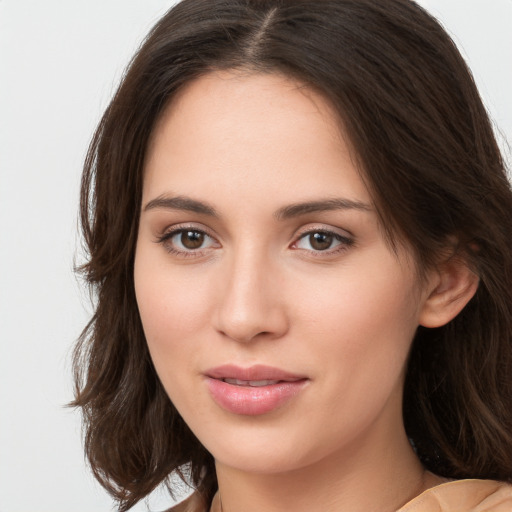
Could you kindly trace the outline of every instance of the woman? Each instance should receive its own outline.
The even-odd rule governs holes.
[[[190,499],[172,510],[227,512],[278,511],[512,510],[512,433],[512,193],[489,121],[467,68],[449,37],[425,11],[409,0],[183,0],[156,25],[133,60],[94,137],[85,166],[82,189],[82,225],[90,256],[82,270],[97,293],[97,311],[82,336],[76,352],[76,405],[82,406],[86,427],[86,451],[95,475],[126,511],[175,471],[197,489]]]

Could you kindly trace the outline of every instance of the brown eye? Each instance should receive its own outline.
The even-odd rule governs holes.
[[[189,228],[180,228],[165,234],[158,240],[165,248],[168,252],[179,255],[187,255],[191,256],[200,254],[202,250],[219,247],[219,246],[216,240],[201,230]]]
[[[354,242],[352,238],[347,237],[337,233],[325,230],[313,230],[303,234],[294,244],[292,248],[304,250],[313,253],[324,253],[331,255],[352,246]]]
[[[308,235],[309,241],[311,248],[318,251],[322,251],[331,248],[334,238],[333,234],[320,232],[316,232]]]
[[[205,239],[205,234],[199,231],[194,231],[189,230],[181,232],[180,241],[182,246],[187,249],[192,250],[200,248],[203,244]]]

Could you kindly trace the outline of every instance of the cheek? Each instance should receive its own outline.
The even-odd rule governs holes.
[[[384,374],[389,375],[391,380],[396,379],[402,372],[413,337],[417,327],[418,300],[414,295],[414,279],[390,265],[389,271],[374,270],[367,265],[362,272],[354,272],[349,269],[339,279],[326,281],[322,287],[308,285],[307,281],[301,280],[302,290],[308,289],[311,293],[302,293],[296,288],[293,295],[301,298],[296,312],[302,336],[306,336],[314,342],[313,359],[322,359],[324,365],[344,369],[328,373],[334,379],[343,379],[353,386],[357,383],[364,387],[363,376],[369,385]]]
[[[142,246],[137,250],[134,268],[134,276],[136,297],[142,321],[147,338],[149,343],[159,343],[170,340],[175,332],[193,331],[201,324],[202,314],[208,306],[208,301],[204,289],[199,285],[197,277],[191,272],[181,272],[172,269],[165,257],[155,251]]]
[[[308,351],[305,355],[322,395],[330,398],[314,404],[310,408],[313,430],[326,431],[324,449],[355,438],[378,418],[384,410],[389,410],[393,417],[393,425],[397,426],[401,420],[401,399],[404,371],[412,339],[416,330],[415,311],[416,305],[411,298],[411,290],[404,280],[395,278],[391,275],[374,274],[368,269],[365,279],[346,277],[303,300],[302,308],[296,312],[301,319],[300,338],[309,340]]]
[[[319,283],[317,276],[305,276],[291,289],[291,294],[294,298],[297,316],[312,326],[328,334],[343,333],[356,335],[358,339],[366,337],[361,334],[373,332],[377,335],[382,330],[400,330],[417,324],[418,299],[414,295],[414,282],[410,276],[401,274],[392,268],[388,271],[380,269],[373,271],[368,266],[361,269],[348,269],[338,275],[328,276]]]
[[[156,264],[147,264],[148,260],[143,259],[141,254],[135,261],[135,282],[136,296],[142,323],[149,351],[157,374],[170,399],[178,410],[186,412],[195,396],[190,385],[191,379],[197,372],[198,365],[197,358],[200,353],[200,334],[204,328],[207,305],[204,292],[197,288],[197,283],[190,284],[168,275],[169,271]],[[194,413],[199,415],[201,408],[198,404]]]
[[[199,341],[207,323],[209,304],[208,296],[205,289],[199,286],[196,278],[192,279],[187,272],[173,272],[164,257],[155,257],[154,253],[142,247],[136,253],[134,272],[136,298],[148,347],[157,372],[165,387],[169,389],[169,384],[175,382],[183,372],[191,370],[194,366],[193,359],[199,348]]]

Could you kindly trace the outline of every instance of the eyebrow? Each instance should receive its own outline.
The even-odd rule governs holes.
[[[207,203],[189,198],[190,197],[180,196],[171,197],[165,196],[160,196],[148,202],[142,210],[146,211],[154,209],[167,209],[188,211],[214,217],[219,217],[216,211],[212,206]]]
[[[285,220],[311,213],[338,210],[345,210],[354,209],[362,211],[372,211],[371,206],[360,201],[343,198],[329,198],[329,199],[310,201],[291,204],[281,208],[274,213],[275,218],[279,220]],[[163,195],[150,201],[144,206],[143,211],[155,209],[166,209],[188,211],[217,218],[220,217],[214,207],[205,202],[196,200],[185,196],[180,196],[170,197]]]
[[[275,215],[278,220],[285,220],[307,214],[311,213],[338,210],[345,210],[354,209],[364,211],[372,211],[372,207],[368,204],[359,201],[342,198],[331,198],[329,199],[312,201],[292,204],[284,207],[278,210]]]

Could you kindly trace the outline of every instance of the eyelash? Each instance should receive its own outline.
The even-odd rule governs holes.
[[[197,233],[205,236],[214,241],[216,241],[214,237],[202,229],[197,228],[193,226],[179,226],[167,232],[165,232],[157,238],[156,242],[162,244],[168,253],[184,258],[193,257],[198,257],[202,256],[205,248],[182,250],[176,248],[169,242],[176,236],[188,232]]]
[[[290,246],[294,250],[306,251],[314,257],[322,257],[333,256],[347,250],[350,247],[354,245],[354,239],[330,230],[321,228],[316,228],[302,232]],[[201,257],[205,251],[211,247],[183,250],[178,249],[169,242],[176,236],[188,232],[196,233],[207,237],[217,243],[216,239],[204,230],[191,226],[179,226],[157,237],[156,242],[163,245],[166,251],[171,254],[184,258],[197,257]],[[307,249],[296,247],[301,241],[314,234],[319,234],[330,237],[340,243],[333,248],[329,248],[322,250]]]
[[[314,229],[309,229],[301,233],[294,243],[293,242],[292,247],[297,245],[301,241],[312,235],[317,234],[325,235],[331,237],[340,243],[333,248],[330,248],[323,250],[303,249],[295,247],[296,250],[302,250],[307,251],[314,257],[322,258],[323,257],[334,256],[349,249],[355,243],[354,239],[331,230],[323,228],[318,228]]]

